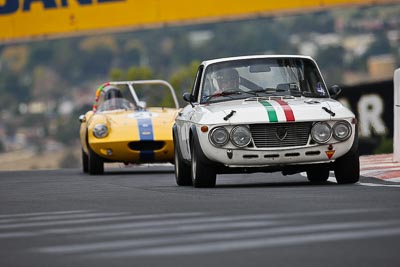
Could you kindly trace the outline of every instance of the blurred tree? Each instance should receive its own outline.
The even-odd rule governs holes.
[[[77,133],[79,133],[79,124],[78,119],[77,121],[78,116],[60,116],[56,121],[56,127],[54,136],[50,136],[52,137],[57,141],[67,145],[74,145],[78,137]]]
[[[110,51],[114,54],[118,54],[119,47],[117,42],[114,36],[106,35],[102,35],[98,36],[94,36],[85,38],[80,42],[79,46],[82,51],[86,52],[90,51],[95,50],[98,48],[104,48]]]
[[[109,74],[111,82],[112,81],[122,81],[127,80],[127,76],[125,71],[122,69],[116,68],[114,68],[110,70],[110,74]]]
[[[90,79],[99,78],[107,75],[114,64],[113,61],[118,56],[119,46],[114,36],[104,35],[102,36],[94,36],[85,38],[79,42],[79,48],[80,50],[78,63],[80,64],[80,68],[83,75],[85,79]]]
[[[393,153],[393,138],[392,138],[385,136],[381,136],[380,138],[380,142],[377,148],[375,149],[374,154],[378,154]]]
[[[385,33],[383,32],[381,33],[379,33],[378,36],[376,36],[375,40],[364,54],[363,57],[367,59],[368,58],[371,56],[386,54],[390,53],[391,49],[390,43]]]
[[[58,164],[60,168],[76,168],[80,166],[80,160],[72,150],[68,149],[65,153],[63,157],[61,159]]]
[[[96,47],[95,49],[85,52],[80,55],[80,67],[82,74],[84,74],[86,80],[89,79],[94,79],[101,78],[107,75],[112,67],[113,54],[111,50],[107,48],[103,47]]]
[[[185,104],[186,104],[183,100],[181,96],[182,96],[184,92],[191,92],[193,84],[197,71],[198,67],[200,63],[199,61],[192,61],[188,66],[184,66],[179,70],[172,74],[170,83],[173,86],[177,96],[177,97],[181,107]]]
[[[18,112],[18,104],[21,102],[26,102],[30,97],[31,92],[30,87],[30,79],[25,79],[25,75],[7,71],[3,71],[0,77],[0,109],[6,109],[13,112]]]
[[[344,71],[342,67],[344,64],[345,49],[340,45],[338,46],[329,46],[325,48],[320,49],[315,57],[316,61],[317,61],[323,75],[328,86],[335,84],[340,84],[342,81],[343,73]]]
[[[6,152],[5,151],[5,144],[4,146],[3,141],[0,140],[0,153]]]
[[[133,66],[128,69],[126,76],[128,80],[142,80],[151,79],[155,77],[155,76],[152,69],[148,67],[143,66],[141,67],[137,67]]]
[[[55,131],[49,131],[54,133],[50,134],[55,140],[64,144],[72,146],[79,142],[79,133],[80,123],[78,119],[79,116],[86,113],[87,111],[91,109],[91,105],[83,105],[82,107],[74,109],[72,113],[68,115],[59,116],[55,118]]]
[[[28,46],[24,45],[19,45],[17,46],[12,46],[6,47],[3,51],[1,55],[3,66],[13,72],[18,73],[22,72],[25,68],[28,62],[29,54],[29,50]]]
[[[112,68],[109,74],[111,80],[114,81],[137,80],[142,80],[153,79],[155,75],[154,74],[152,69],[148,67],[141,67],[133,66],[126,70],[118,68]]]
[[[118,65],[122,68],[127,68],[130,66],[137,66],[146,65],[147,57],[147,52],[142,42],[138,40],[134,39],[130,39],[126,41],[123,49],[123,53],[122,53],[119,58],[120,64]]]
[[[41,65],[37,65],[33,70],[33,74],[32,76],[33,80],[33,84],[30,89],[31,95],[34,98],[31,100],[37,100],[49,102],[59,98],[65,95],[65,90],[63,90],[62,81],[61,77],[59,77],[58,73],[53,70],[55,69]]]

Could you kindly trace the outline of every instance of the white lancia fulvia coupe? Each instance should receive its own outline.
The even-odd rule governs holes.
[[[176,117],[173,129],[175,172],[177,185],[192,185],[196,187],[214,187],[216,183],[216,175],[224,173],[261,172],[273,172],[280,171],[285,175],[306,172],[309,182],[325,182],[329,177],[330,170],[334,171],[338,184],[356,183],[359,179],[359,163],[357,121],[354,114],[340,103],[334,99],[341,91],[338,86],[333,86],[328,90],[315,61],[308,56],[283,55],[275,56],[250,56],[226,58],[205,61],[200,64],[191,93],[186,93],[182,96],[188,104]]]

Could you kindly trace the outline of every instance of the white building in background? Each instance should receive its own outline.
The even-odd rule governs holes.
[[[394,139],[393,146],[393,160],[396,162],[400,162],[400,68],[398,68],[394,73],[394,126],[393,141]]]

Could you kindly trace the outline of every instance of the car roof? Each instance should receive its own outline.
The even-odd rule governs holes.
[[[300,55],[249,55],[247,56],[242,56],[230,57],[214,59],[210,60],[206,60],[202,62],[202,65],[208,65],[221,62],[232,61],[250,59],[261,59],[266,58],[264,59],[271,58],[295,58],[308,59],[314,61],[310,56]]]

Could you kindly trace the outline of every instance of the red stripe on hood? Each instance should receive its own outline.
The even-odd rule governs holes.
[[[274,99],[276,102],[280,104],[284,111],[284,113],[286,117],[287,122],[294,122],[295,120],[294,114],[292,109],[291,108],[288,104],[288,103],[282,100],[276,100]]]

